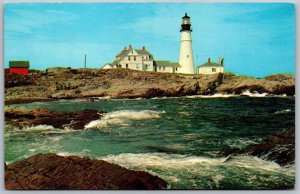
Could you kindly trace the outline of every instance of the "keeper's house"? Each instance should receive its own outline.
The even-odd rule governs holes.
[[[28,75],[29,68],[30,64],[29,66],[29,61],[9,61],[9,73],[11,74],[16,73],[14,74],[19,74]]]
[[[160,61],[154,60],[154,58],[152,54],[143,47],[141,48],[143,49],[135,49],[130,45],[129,44],[129,48],[124,48],[120,53],[116,55],[116,59],[112,63],[108,63],[103,66],[102,69],[121,68],[146,71],[159,72],[178,73],[178,69],[181,67],[178,63],[167,61]]]
[[[205,63],[197,67],[197,74],[211,74],[220,73],[224,73],[224,66],[223,64],[224,58],[220,58],[218,63],[214,62],[211,62],[210,58],[207,59],[209,60]]]

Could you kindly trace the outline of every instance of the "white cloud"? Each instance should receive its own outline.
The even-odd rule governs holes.
[[[39,27],[59,22],[62,23],[70,22],[78,18],[78,15],[72,13],[60,11],[52,10],[48,10],[44,11],[40,10],[28,10],[14,9],[9,11],[13,12],[9,15],[6,14],[5,21],[5,30],[13,32],[30,33],[32,33],[32,30]]]

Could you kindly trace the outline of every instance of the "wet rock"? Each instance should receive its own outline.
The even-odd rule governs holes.
[[[238,154],[247,154],[259,157],[268,160],[273,161],[283,166],[286,165],[295,163],[295,127],[291,127],[286,130],[282,132],[277,133],[269,137],[264,143],[260,144],[251,144],[242,149],[241,150],[237,148],[224,150],[222,153],[223,155],[227,156],[231,154],[235,155]]]
[[[38,154],[21,161],[6,165],[5,174],[5,188],[11,190],[51,190],[58,189],[62,190],[77,189],[87,189],[91,190],[100,189],[156,189],[166,189],[167,185],[167,182],[158,177],[142,171],[135,171],[126,169],[115,164],[112,164],[102,160],[94,160],[87,158],[82,158],[75,156],[64,157],[53,154]]]
[[[82,110],[67,112],[57,112],[51,111],[45,108],[36,108],[31,110],[21,109],[15,109],[5,110],[5,119],[6,123],[15,126],[19,127],[43,125],[50,125],[56,128],[64,129],[66,127],[76,130],[83,130],[85,125],[94,120],[100,119],[102,113],[105,112],[94,110]]]

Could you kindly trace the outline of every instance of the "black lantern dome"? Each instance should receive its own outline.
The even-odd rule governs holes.
[[[190,18],[187,14],[186,12],[185,14],[182,18],[181,28],[180,32],[183,31],[192,31],[191,27]]]

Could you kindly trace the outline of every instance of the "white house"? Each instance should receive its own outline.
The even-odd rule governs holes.
[[[114,60],[112,64],[112,68],[126,68],[136,70],[151,71],[155,71],[153,63],[154,59],[153,60],[153,55],[149,52],[143,47],[140,51],[139,49],[135,49],[130,45],[129,44],[129,48],[124,48],[120,53],[116,55],[116,59]]]
[[[143,47],[141,50],[137,49],[134,49],[130,44],[128,49],[125,47],[120,53],[116,55],[116,59],[114,60],[112,64],[108,63],[103,66],[102,69],[119,68],[124,68],[136,70],[151,71],[157,72],[161,72],[178,73],[180,67],[179,63],[172,62],[168,61],[155,61],[153,55]]]
[[[224,68],[223,61],[224,63],[224,58],[219,58],[219,62],[218,63],[214,62],[211,62],[210,58],[209,57],[207,62],[203,64],[198,66],[197,69],[197,73],[200,74],[211,74],[220,73],[224,73]]]

